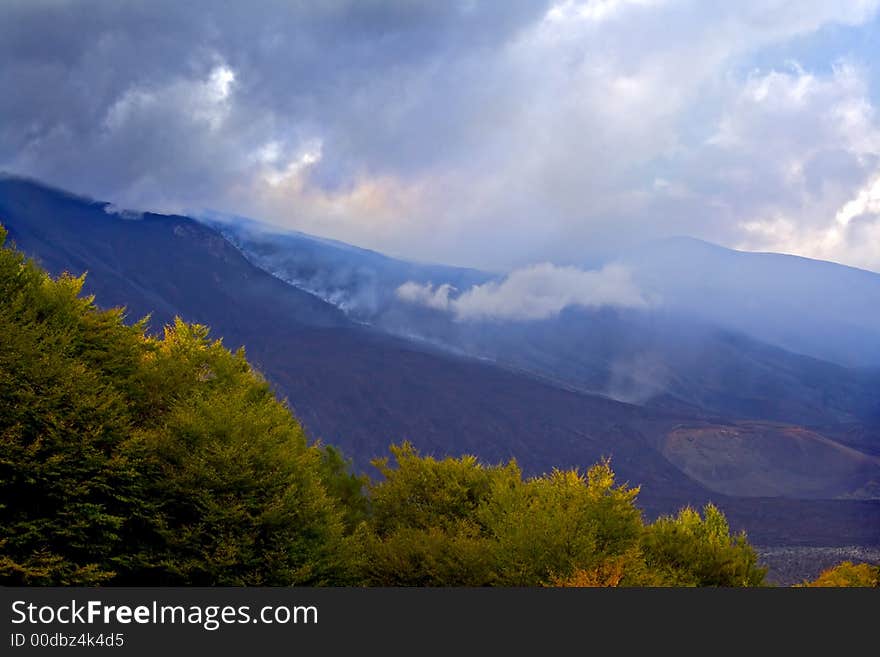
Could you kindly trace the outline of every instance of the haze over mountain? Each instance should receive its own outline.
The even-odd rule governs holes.
[[[880,355],[880,275],[835,264],[772,254],[746,254],[683,238],[652,243],[605,265],[596,275],[607,277],[611,267],[622,265],[636,293],[623,301],[605,292],[607,303],[589,304],[598,280],[588,278],[593,272],[548,266],[544,276],[535,268],[506,275],[408,262],[299,233],[279,233],[252,220],[212,215],[207,219],[257,265],[343,309],[352,318],[394,334],[409,337],[539,375],[571,387],[625,401],[667,408],[698,408],[718,413],[806,424],[880,422],[880,368],[846,367],[850,360],[861,366],[876,364],[871,354]],[[516,309],[550,303],[556,311],[537,319],[516,313]],[[474,315],[473,306],[489,297],[496,314]],[[454,312],[456,300],[470,296],[470,316]],[[823,298],[833,299],[826,308],[810,301],[814,290]],[[836,352],[838,363],[820,361],[820,352]],[[517,290],[508,284],[516,276],[528,278]],[[793,344],[804,346],[797,354],[785,349]]]
[[[691,238],[681,237],[651,242],[594,265],[623,265],[642,296],[665,314],[681,315],[726,329],[739,332],[789,351],[852,367],[880,367],[880,274],[834,263],[781,254],[736,251]],[[255,263],[303,289],[309,289],[350,314],[375,324],[393,320],[386,316],[400,310],[398,287],[410,282],[429,287],[436,295],[432,304],[429,297],[412,297],[411,301],[437,309],[436,290],[449,285],[452,300],[474,287],[505,278],[503,274],[403,261],[338,242],[295,232],[286,232],[250,219],[207,212],[199,217],[222,232]],[[580,306],[575,299],[557,310]],[[542,291],[546,297],[558,291],[551,288]],[[518,319],[514,313],[494,319]]]
[[[638,284],[649,293],[658,295],[664,307],[672,311],[689,313],[721,326],[747,333],[756,338],[792,351],[854,367],[880,367],[880,274],[835,263],[782,254],[735,251],[690,238],[674,238],[653,243],[622,255],[620,261],[630,267]]]
[[[708,325],[681,337],[676,317],[651,320],[652,309],[602,307],[564,310],[563,317],[533,323],[513,322],[514,332],[502,333],[503,322],[459,322],[446,311],[405,302],[396,293],[400,279],[438,283],[440,275],[457,276],[462,287],[491,283],[486,274],[439,267],[427,270],[345,246],[296,235],[277,252],[297,251],[296,240],[309,247],[299,260],[331,276],[336,266],[380,281],[387,307],[378,304],[373,326],[312,294],[265,272],[215,230],[186,217],[132,213],[7,176],[0,181],[0,218],[14,242],[53,271],[89,272],[86,288],[104,305],[127,305],[132,320],[152,310],[155,330],[174,315],[209,324],[228,346],[246,345],[250,358],[285,396],[312,435],[342,447],[362,469],[391,442],[410,438],[421,449],[438,454],[474,453],[492,462],[516,456],[527,472],[543,472],[557,466],[585,466],[609,454],[621,479],[646,486],[640,503],[652,514],[713,499],[729,514],[735,526],[747,528],[756,542],[831,544],[880,543],[880,503],[876,499],[880,472],[871,404],[876,381],[861,372],[799,356]],[[585,365],[604,357],[606,368],[620,352],[631,349],[627,341],[660,343],[675,384],[635,405],[586,391],[588,378],[602,369]],[[505,367],[461,355],[469,345],[445,341],[451,330],[461,330],[481,348],[496,342],[501,353],[526,353],[525,365],[492,356]],[[583,380],[548,361],[543,371],[534,364],[575,338],[590,348],[582,359]],[[419,329],[437,325],[437,334],[413,341],[389,333],[394,317]],[[706,340],[706,355],[681,366],[673,361],[693,349],[697,339]],[[570,336],[558,338],[547,327],[559,327],[574,314]],[[789,419],[810,410],[809,425],[773,416],[777,394],[779,414]],[[331,268],[316,245],[329,249],[338,262]],[[678,336],[678,351],[663,342]],[[732,394],[738,386],[745,389],[744,400]],[[380,273],[363,267],[374,260]],[[545,345],[538,339],[549,333],[553,339]],[[493,328],[481,337],[479,325]],[[579,325],[590,329],[578,338]]]

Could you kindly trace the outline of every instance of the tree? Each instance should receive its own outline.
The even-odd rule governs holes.
[[[766,570],[758,565],[758,555],[748,543],[744,534],[731,537],[729,526],[723,513],[711,503],[704,507],[702,519],[698,512],[689,507],[684,509],[675,517],[662,517],[646,528],[642,542],[642,547],[648,568],[660,578],[659,583],[674,586],[758,586],[763,584]]]
[[[495,542],[498,584],[512,586],[533,586],[547,584],[570,578],[576,571],[596,568],[610,559],[620,558],[637,546],[642,527],[641,514],[634,504],[638,489],[614,485],[614,474],[608,461],[592,466],[585,477],[576,471],[554,471],[549,476],[535,478],[503,490],[498,490],[482,516]]]
[[[825,570],[813,581],[804,583],[803,586],[810,587],[860,587],[875,588],[880,587],[880,566],[873,565],[866,563],[855,564],[849,561],[845,561],[833,567]]]
[[[129,520],[149,513],[150,499],[138,495],[140,463],[124,448],[132,431],[125,389],[138,367],[143,338],[142,325],[124,326],[121,311],[97,311],[91,297],[80,297],[83,279],[65,275],[55,281],[12,249],[0,248],[0,467],[0,524],[4,538],[0,550],[0,581],[10,584],[94,584],[110,580],[116,574],[113,558],[123,550],[122,528]],[[6,235],[0,227],[0,247]]]
[[[0,552],[0,581],[9,584],[158,584],[284,584],[333,582],[345,568],[340,558],[344,514],[339,499],[326,492],[330,481],[326,453],[307,442],[299,424],[240,352],[234,354],[208,336],[208,328],[176,320],[159,339],[145,334],[145,321],[127,327],[122,309],[100,311],[81,291],[84,279],[63,275],[55,281],[12,249],[0,248],[0,446],[0,523],[4,529]],[[347,492],[354,509],[359,503],[354,491]]]
[[[364,550],[361,563],[362,581],[368,585],[455,586],[460,585],[481,586],[495,583],[492,540],[477,513],[499,489],[516,485],[522,480],[519,468],[512,462],[504,466],[484,466],[473,456],[439,459],[420,456],[410,443],[390,447],[393,463],[387,458],[374,461],[383,479],[369,487],[370,515],[367,523],[360,531],[360,541]]]
[[[232,585],[251,584],[274,585],[325,582],[332,578],[333,552],[342,537],[342,511],[327,493],[322,482],[322,456],[316,447],[308,445],[301,428],[285,406],[278,402],[267,383],[251,369],[242,351],[232,354],[218,341],[209,340],[207,328],[177,320],[144,363],[144,374],[153,407],[167,409],[157,421],[148,422],[140,433],[140,446],[149,459],[157,484],[151,495],[161,501],[153,530],[162,539],[158,547],[150,544],[150,570],[158,566],[170,582]]]

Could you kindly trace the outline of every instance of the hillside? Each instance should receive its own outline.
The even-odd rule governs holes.
[[[89,270],[85,289],[98,294],[102,306],[127,305],[133,319],[156,308],[152,326],[157,329],[174,312],[186,320],[208,324],[229,348],[246,345],[249,358],[288,400],[310,435],[341,447],[365,471],[369,459],[383,452],[389,442],[409,439],[422,451],[439,455],[473,453],[493,463],[515,457],[527,473],[541,473],[556,467],[584,467],[610,455],[619,479],[644,486],[639,503],[652,515],[711,500],[725,510],[735,528],[744,528],[760,543],[865,544],[880,542],[880,503],[873,501],[729,497],[695,469],[690,477],[664,455],[664,437],[680,426],[734,427],[735,418],[649,409],[548,384],[533,377],[423,347],[349,323],[336,308],[273,277],[248,262],[215,231],[184,218],[148,215],[137,221],[106,213],[104,204],[82,200],[24,181],[7,179],[0,182],[0,217],[16,243],[55,272]],[[829,472],[818,472],[811,494],[863,490],[875,471],[863,472],[864,458],[850,459],[844,451],[841,463]],[[782,442],[774,472],[784,475],[787,445],[800,450],[799,443]]]
[[[853,367],[870,367],[880,365],[880,274],[835,263],[784,254],[741,252],[690,238],[679,237],[656,242],[622,255],[620,260],[633,268],[635,278],[647,290],[660,296],[668,307],[749,335],[793,352]]]
[[[382,331],[541,376],[560,385],[629,402],[688,413],[704,413],[818,426],[848,424],[850,436],[866,426],[856,447],[880,454],[880,373],[818,359],[811,344],[845,349],[861,358],[840,358],[848,364],[868,364],[880,339],[880,328],[871,330],[873,299],[880,291],[879,275],[837,265],[769,254],[739,253],[694,240],[678,239],[654,243],[620,256],[645,294],[658,300],[656,308],[642,309],[568,307],[559,316],[539,320],[461,321],[446,311],[402,301],[395,292],[405,283],[451,287],[453,295],[500,277],[490,273],[402,261],[348,245],[275,228],[242,218],[206,219],[241,249],[251,262],[304,290],[309,290],[345,311],[350,317]],[[829,312],[808,300],[817,278],[840,312]],[[865,323],[857,340],[853,331]]]

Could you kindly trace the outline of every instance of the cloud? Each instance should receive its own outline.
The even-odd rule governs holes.
[[[648,306],[649,302],[634,284],[627,269],[618,265],[610,265],[595,271],[586,271],[572,267],[558,267],[546,262],[513,271],[499,282],[493,281],[472,287],[455,297],[456,289],[447,283],[436,286],[409,281],[397,288],[397,297],[404,301],[451,313],[459,320],[467,321],[490,320],[538,320],[553,317],[568,307],[618,306],[642,308]]]
[[[863,232],[880,214],[880,127],[869,94],[865,71],[845,62],[838,62],[827,75],[814,75],[794,65],[787,70],[753,74],[733,96],[714,133],[701,148],[694,149],[689,171],[682,173],[701,197],[713,196],[713,213],[721,225],[720,234],[733,245],[748,250],[773,250],[838,261],[880,270],[880,252],[868,247]]]
[[[766,0],[708,4],[699,0],[512,0],[499,5],[468,0],[433,3],[355,1],[229,3],[160,1],[119,5],[98,0],[8,0],[0,5],[0,88],[17,90],[0,96],[0,167],[129,207],[170,211],[207,208],[244,215],[413,258],[506,269],[546,259],[576,265],[639,241],[683,233],[734,246],[781,249],[880,268],[861,240],[878,225],[870,211],[852,221],[832,248],[824,237],[845,204],[857,200],[880,174],[872,33],[878,29],[876,0],[846,2]]]

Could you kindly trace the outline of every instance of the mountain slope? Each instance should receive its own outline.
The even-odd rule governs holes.
[[[294,231],[276,229],[248,218],[207,211],[198,218],[219,232],[242,251],[252,263],[299,288],[306,290],[339,307],[355,319],[371,323],[400,305],[394,291],[409,280],[421,283],[444,282],[461,289],[490,280],[493,275],[477,270],[412,262],[389,257],[377,252],[357,247],[334,240],[321,238]]]
[[[853,367],[880,366],[880,274],[834,263],[784,254],[740,252],[690,238],[679,237],[651,243],[622,256],[620,260],[631,267],[637,282],[646,290],[659,296],[666,307],[691,314],[791,351]]]
[[[811,425],[870,424],[872,431],[860,433],[859,447],[880,453],[880,372],[856,369],[794,353],[747,336],[749,325],[760,326],[763,317],[784,312],[763,287],[773,284],[794,309],[812,314],[822,332],[838,328],[837,319],[808,301],[809,291],[793,301],[791,290],[809,269],[811,279],[831,277],[824,289],[835,290],[845,284],[851,288],[850,297],[871,296],[880,276],[827,263],[740,253],[692,240],[672,240],[654,244],[622,258],[646,293],[661,302],[651,310],[567,308],[559,317],[536,321],[459,321],[444,311],[402,302],[394,292],[405,282],[447,284],[460,291],[496,278],[487,273],[401,261],[350,246],[297,233],[284,233],[248,219],[226,217],[223,222],[211,221],[258,266],[337,305],[354,318],[389,333],[418,340],[534,374],[575,389],[630,402],[686,412],[700,412]],[[778,281],[769,283],[747,274],[755,255],[769,277],[771,267]],[[793,331],[808,334],[810,327],[788,322]],[[759,305],[754,312],[740,306],[743,298]],[[750,296],[740,278],[746,279],[755,291]],[[873,353],[858,342],[847,347]],[[872,347],[880,345],[880,328]],[[868,324],[874,309],[865,309]]]
[[[10,237],[54,272],[89,270],[88,289],[98,294],[101,305],[128,305],[134,318],[155,307],[154,327],[176,312],[188,320],[210,324],[230,348],[245,343],[250,358],[288,399],[310,434],[338,445],[363,468],[391,442],[409,439],[423,451],[438,454],[474,453],[492,462],[516,457],[527,472],[536,473],[556,467],[585,466],[610,455],[620,479],[645,485],[641,503],[650,514],[672,511],[683,504],[714,500],[729,514],[735,527],[748,529],[756,542],[880,543],[880,503],[869,501],[740,498],[718,492],[684,472],[663,454],[665,438],[681,426],[710,426],[720,430],[733,425],[731,419],[643,408],[550,385],[531,377],[415,345],[350,323],[336,308],[270,276],[247,261],[215,231],[182,218],[146,214],[140,221],[106,213],[105,205],[76,198],[23,180],[0,179],[0,221],[10,229]],[[822,483],[840,493],[864,487],[874,474],[859,471],[854,479],[845,464]]]
[[[345,326],[350,324],[342,312],[306,293],[293,288],[247,262],[242,254],[214,231],[187,217],[113,212],[108,204],[95,202],[17,178],[0,178],[0,220],[8,224],[10,236],[25,252],[35,255],[49,271],[89,272],[85,290],[97,295],[104,304],[125,305],[133,319],[152,313],[154,327],[160,327],[178,314],[188,319],[222,317],[224,327],[234,335],[263,327],[271,331],[279,323],[295,322],[315,326]]]

